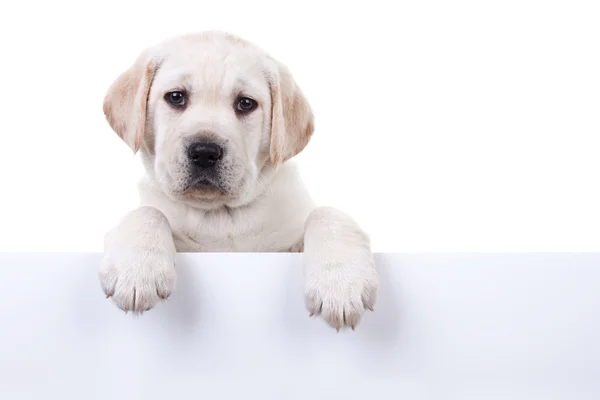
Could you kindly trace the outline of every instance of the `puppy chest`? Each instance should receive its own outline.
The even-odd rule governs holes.
[[[197,252],[267,252],[288,251],[302,241],[303,233],[303,224],[295,224],[285,223],[273,225],[267,223],[245,226],[234,226],[222,221],[220,226],[205,222],[200,224],[179,224],[173,227],[173,237],[178,251]]]
[[[220,234],[210,234],[206,232],[193,231],[180,231],[173,231],[173,237],[178,251],[197,252],[242,252],[255,251],[258,246],[260,236],[257,234],[235,234],[232,232],[224,232]]]

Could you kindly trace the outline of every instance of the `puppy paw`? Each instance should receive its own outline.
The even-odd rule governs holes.
[[[174,289],[176,281],[176,275],[174,263],[176,251],[171,232],[167,219],[160,211],[151,207],[142,207],[125,216],[121,222],[106,235],[105,242],[104,256],[101,263],[99,274],[100,281],[107,298],[112,298],[116,305],[127,313],[131,311],[135,314],[140,314],[154,307],[158,302],[169,297]]]
[[[112,299],[117,306],[126,313],[130,311],[136,314],[140,314],[151,309],[160,301],[168,298],[174,289],[176,281],[176,274],[173,259],[169,255],[154,251],[143,251],[139,250],[126,255],[118,256],[104,255],[99,274],[101,285],[107,297]]]
[[[305,302],[310,316],[319,315],[331,326],[338,331],[343,327],[349,327],[353,329],[359,324],[366,309],[373,311],[379,284],[378,276],[374,267],[370,262],[365,265],[346,265],[333,263],[315,268],[310,268],[311,272],[307,275],[305,287]]]
[[[310,315],[319,315],[330,325],[338,330],[345,326],[355,328],[361,320],[365,310],[373,310],[379,285],[379,280],[368,236],[347,214],[330,207],[319,207],[310,214],[306,222],[304,242],[305,278],[305,299]]]

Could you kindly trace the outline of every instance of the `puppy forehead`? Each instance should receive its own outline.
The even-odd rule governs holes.
[[[170,86],[186,85],[190,88],[213,86],[225,89],[231,89],[236,86],[254,86],[266,80],[264,58],[262,53],[251,47],[217,41],[183,41],[170,45],[162,58],[161,65],[155,78],[157,83],[166,88]]]

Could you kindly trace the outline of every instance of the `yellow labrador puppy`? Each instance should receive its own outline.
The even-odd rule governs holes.
[[[368,237],[350,217],[335,209],[315,206],[290,160],[306,146],[314,130],[312,109],[287,68],[251,43],[227,33],[212,31],[172,38],[143,51],[132,66],[118,77],[106,93],[103,109],[110,127],[136,152],[140,150],[147,175],[139,183],[141,206],[129,213],[106,235],[104,256],[100,269],[100,280],[105,293],[123,310],[142,314],[170,295],[176,284],[175,252],[304,252],[305,273],[305,302],[311,315],[321,315],[333,328],[356,327],[366,309],[373,309],[379,282]]]

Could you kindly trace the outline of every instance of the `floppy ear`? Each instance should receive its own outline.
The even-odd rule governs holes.
[[[120,75],[108,90],[104,98],[103,111],[110,126],[129,146],[135,154],[139,149],[143,138],[146,122],[146,111],[149,92],[158,62],[150,57],[144,52],[129,69]]]
[[[275,72],[271,77],[271,96],[272,100],[271,121],[270,158],[273,165],[276,166],[295,156],[303,150],[309,141],[314,131],[314,117],[309,104],[287,68],[279,63]]]

